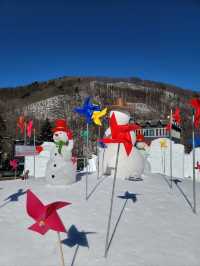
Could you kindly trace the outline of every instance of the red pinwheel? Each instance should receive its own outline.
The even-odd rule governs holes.
[[[119,125],[117,123],[116,118],[114,113],[113,113],[109,121],[110,126],[111,130],[111,138],[102,138],[104,139],[98,141],[102,141],[104,143],[123,143],[128,156],[130,154],[133,146],[130,131],[132,131],[140,128],[139,126],[135,124]]]
[[[196,98],[192,98],[194,99],[191,99],[189,103],[190,103],[191,106],[195,109],[194,118],[194,124],[195,128],[198,128],[200,124],[200,100]]]
[[[15,160],[10,160],[10,166],[11,166],[13,171],[16,171],[18,166],[18,160],[14,159]]]
[[[68,202],[62,202],[60,201],[49,204],[45,206],[32,191],[28,190],[27,193],[27,203],[26,207],[28,215],[34,219],[37,222],[28,228],[29,229],[35,231],[43,235],[50,229],[59,232],[66,232],[66,230],[61,220],[56,211],[57,210],[63,207],[72,204]]]
[[[181,122],[180,109],[179,108],[176,108],[175,112],[172,116],[173,119],[179,126]]]

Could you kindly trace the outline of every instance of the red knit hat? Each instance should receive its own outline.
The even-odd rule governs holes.
[[[144,135],[142,134],[137,134],[136,139],[137,142],[144,142]]]
[[[52,130],[54,134],[56,131],[61,131],[66,132],[69,139],[72,139],[73,136],[72,133],[68,127],[65,120],[63,119],[57,119],[55,122],[55,126]]]

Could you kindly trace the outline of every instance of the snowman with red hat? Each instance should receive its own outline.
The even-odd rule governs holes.
[[[47,164],[46,172],[45,176],[48,182],[48,183],[52,184],[65,185],[70,184],[75,182],[76,176],[76,163],[73,159],[72,155],[73,143],[72,133],[68,127],[65,120],[63,119],[59,119],[55,121],[55,128],[53,128],[53,138],[54,142],[50,149],[50,158]]]
[[[148,173],[151,172],[151,168],[150,164],[148,160],[148,156],[149,156],[150,149],[149,145],[145,142],[145,139],[143,134],[140,133],[136,135],[136,146],[137,148],[141,153],[145,159],[145,162],[144,173]]]

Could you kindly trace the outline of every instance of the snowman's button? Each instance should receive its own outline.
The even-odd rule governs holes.
[[[52,175],[52,178],[56,177],[54,176],[56,175]]]
[[[57,156],[57,153],[53,154],[56,156]]]
[[[54,167],[56,167],[56,164],[54,164]]]

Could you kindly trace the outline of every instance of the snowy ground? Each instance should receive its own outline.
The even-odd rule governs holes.
[[[29,181],[27,185],[22,180],[0,182],[0,237],[0,266],[56,266],[61,265],[58,246],[57,234],[51,230],[44,236],[26,229],[35,222],[27,215],[25,207],[26,199],[25,193],[17,198],[12,196],[12,201],[4,201],[11,195],[21,189],[25,190],[29,188],[45,203],[61,200],[70,202],[73,204],[58,211],[68,231],[72,225],[76,226],[77,230],[86,232],[87,242],[83,240],[84,234],[78,234],[83,238],[76,237],[75,241],[66,240],[68,246],[63,244],[63,248],[66,266],[161,266],[200,266],[200,250],[199,246],[200,234],[200,184],[197,184],[197,215],[193,214],[190,204],[192,200],[192,182],[186,181],[177,184],[179,188],[174,184],[172,191],[163,176],[156,174],[152,174],[144,177],[143,181],[134,182],[117,180],[113,213],[112,232],[122,210],[121,216],[111,244],[107,259],[104,258],[104,250],[108,212],[110,204],[110,195],[112,187],[112,179],[108,177],[103,180],[86,202],[85,197],[85,182],[81,181],[71,186],[65,187],[53,187],[45,184],[43,180]],[[136,202],[128,200],[123,211],[125,199],[116,197],[124,194],[127,190],[131,193],[135,193],[137,198]],[[96,180],[95,173],[89,179],[90,191],[94,187]],[[64,234],[60,234],[63,240],[68,237]],[[80,242],[80,247],[75,246],[76,242]]]

